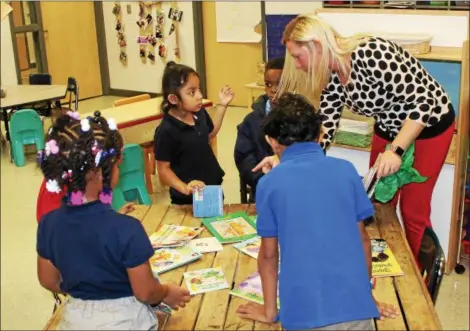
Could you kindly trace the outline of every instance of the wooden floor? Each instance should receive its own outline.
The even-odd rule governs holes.
[[[395,213],[391,207],[382,205],[376,205],[376,222],[367,228],[371,238],[381,238],[385,239],[393,251],[405,274],[404,276],[383,278],[377,280],[376,287],[373,292],[377,300],[387,303],[393,304],[402,309],[401,316],[394,320],[390,319],[376,322],[376,330],[442,330],[432,302],[423,283],[406,241]],[[161,330],[281,330],[280,324],[268,325],[241,319],[236,315],[236,308],[247,301],[229,295],[230,288],[194,296],[185,309],[175,312],[169,319],[159,316]],[[220,267],[224,271],[226,279],[232,286],[237,285],[257,269],[256,260],[244,254],[240,253],[230,245],[225,245],[223,251],[216,253],[204,254],[200,260],[160,275],[161,281],[183,284],[183,272],[214,267]],[[191,208],[158,204],[150,206],[139,206],[132,215],[142,221],[144,228],[149,234],[155,231],[161,224],[180,224],[188,226],[200,226],[200,221],[192,216]],[[254,206],[240,205],[232,205],[225,208],[226,212],[246,211],[253,216],[255,212]],[[61,317],[61,306],[46,326],[44,330],[55,330]],[[211,236],[208,230],[202,232],[201,237]]]

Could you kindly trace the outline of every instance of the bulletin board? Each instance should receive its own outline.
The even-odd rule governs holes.
[[[282,43],[282,37],[285,26],[297,15],[266,15],[265,19],[266,29],[266,54],[267,60],[278,57],[282,57],[285,56],[285,47]]]
[[[161,10],[165,13],[163,32],[163,40],[167,50],[165,59],[158,55],[158,49],[154,49],[155,61],[152,61],[147,57],[151,46],[147,46],[145,59],[140,58],[141,45],[137,42],[142,32],[138,25],[139,17],[139,2],[111,1],[102,1],[106,44],[110,83],[110,88],[114,90],[122,90],[155,93],[161,93],[161,80],[167,61],[173,61],[185,64],[196,69],[196,61],[197,53],[203,54],[202,45],[196,44],[194,15],[192,2],[183,2],[177,1],[177,8],[183,12],[177,27],[177,33],[170,33],[172,21],[168,17],[171,6],[171,2],[162,2]],[[120,4],[121,9],[120,16],[126,41],[125,51],[128,56],[125,65],[120,57],[122,49],[118,41],[116,16],[113,12],[116,3]],[[175,52],[177,39],[179,48],[179,62]],[[151,12],[155,23],[156,17],[156,9]]]
[[[282,36],[284,29],[288,22],[300,14],[310,13],[322,7],[322,1],[290,1],[287,6],[285,2],[279,1],[281,2],[263,2],[263,8],[262,12],[265,13],[264,20],[266,34],[265,37],[265,52],[266,56],[265,61],[269,60],[270,58],[281,57],[285,56],[285,47],[282,43]]]

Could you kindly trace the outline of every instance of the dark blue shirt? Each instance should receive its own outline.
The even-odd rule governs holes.
[[[63,206],[49,213],[40,221],[37,234],[37,253],[43,258],[51,261],[60,272],[62,277],[61,289],[75,298],[86,300],[114,299],[123,297],[134,296],[126,269],[138,266],[146,262],[155,253],[141,223],[135,218],[117,213],[109,206],[98,201],[79,206]]]
[[[195,179],[203,182],[207,185],[220,185],[225,174],[218,162],[210,145],[210,134],[213,130],[214,126],[210,116],[203,107],[199,112],[194,113],[194,125],[189,125],[168,114],[163,117],[162,121],[155,131],[154,142],[154,152],[156,161],[170,162],[170,168],[181,181],[188,183]],[[185,195],[170,187],[170,195],[172,203],[181,204],[192,204],[192,195]]]
[[[284,329],[311,329],[344,322],[374,318],[380,316],[371,294],[370,281],[358,223],[374,214],[373,206],[368,198],[359,175],[352,164],[344,160],[325,156],[319,145],[315,143],[297,143],[287,148],[281,158],[280,164],[260,180],[257,193],[256,204],[258,214],[257,225],[258,234],[262,237],[278,237],[280,249],[280,263],[279,290],[280,308],[279,317]]]

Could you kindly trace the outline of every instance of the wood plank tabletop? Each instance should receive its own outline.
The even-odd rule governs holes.
[[[366,228],[371,238],[383,238],[389,244],[404,272],[405,276],[378,278],[373,293],[378,301],[391,304],[401,308],[401,316],[396,319],[388,319],[381,321],[376,321],[376,330],[443,330],[430,297],[423,282],[393,208],[388,205],[376,204],[376,221]],[[160,321],[159,330],[282,330],[281,326],[277,324],[268,325],[239,318],[236,313],[237,307],[247,301],[229,295],[230,289],[226,289],[193,296],[186,308],[175,312],[168,318],[162,315],[158,316]],[[161,281],[165,283],[170,282],[184,286],[183,273],[187,271],[196,270],[213,267],[220,267],[224,272],[227,282],[233,286],[237,285],[257,269],[256,260],[238,251],[230,245],[224,245],[224,250],[217,253],[203,254],[202,258],[197,261],[165,273],[160,276]],[[201,226],[200,220],[193,217],[191,206],[170,206],[163,204],[155,204],[151,206],[138,206],[131,215],[140,220],[148,234],[152,233],[163,224],[180,224],[188,226]],[[256,215],[255,207],[246,205],[231,205],[225,207],[225,213],[232,213],[238,211],[245,211],[250,215]],[[62,305],[51,318],[43,330],[55,330],[61,318]],[[211,237],[210,231],[204,230],[200,237]]]
[[[119,129],[121,129],[156,120],[161,119],[162,115],[160,108],[162,101],[162,97],[157,97],[129,104],[99,110],[104,118],[114,118]],[[208,107],[212,106],[212,101],[204,99],[203,102],[203,107]],[[93,117],[94,111],[83,115],[83,117],[89,116]]]
[[[0,99],[0,109],[10,109],[41,102],[61,99],[65,97],[67,85],[15,85],[17,86],[9,85],[4,87],[6,92],[6,97]]]

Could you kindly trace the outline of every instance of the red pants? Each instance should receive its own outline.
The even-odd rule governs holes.
[[[418,255],[424,231],[426,227],[432,227],[430,216],[431,214],[431,200],[433,191],[440,172],[443,166],[450,147],[454,131],[455,123],[439,136],[427,139],[415,140],[414,168],[423,176],[428,177],[427,181],[420,183],[411,183],[404,186],[398,191],[391,203],[396,207],[400,198],[400,209],[405,229],[406,236],[416,261],[418,261]],[[382,153],[390,142],[374,134],[372,142],[372,146],[370,160],[370,168],[374,165],[378,154]]]

